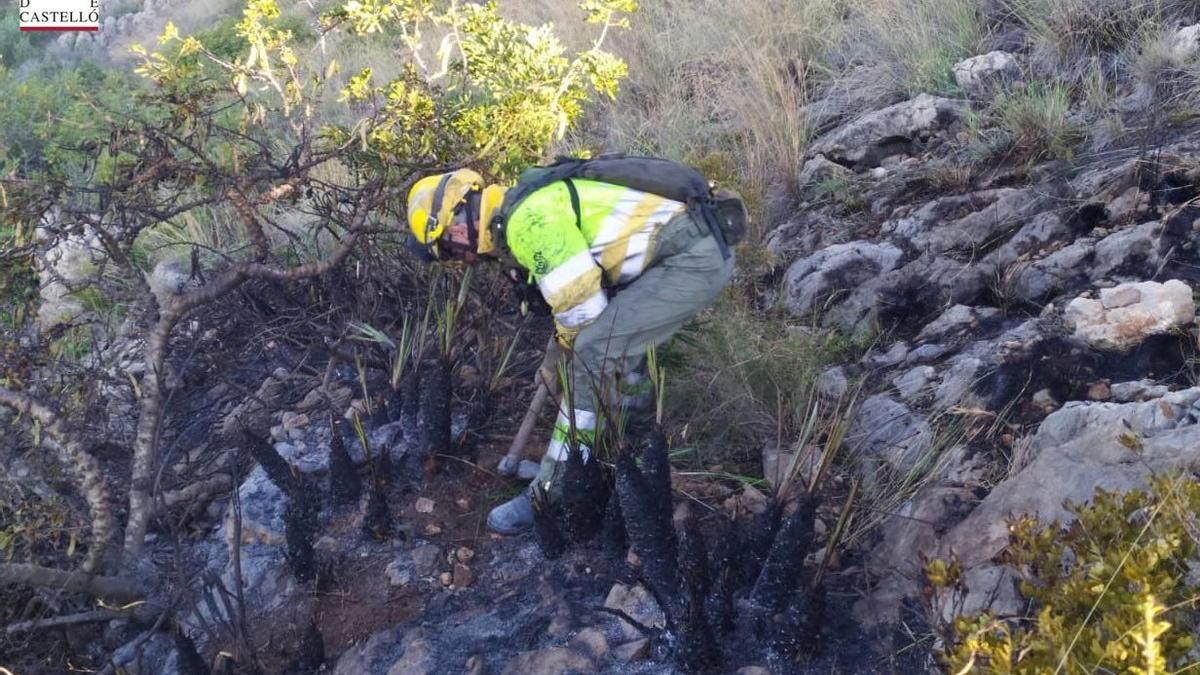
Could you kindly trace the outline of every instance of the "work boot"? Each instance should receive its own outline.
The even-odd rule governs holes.
[[[487,521],[488,528],[500,534],[510,535],[524,532],[532,527],[534,516],[531,493],[534,485],[543,485],[547,496],[555,500],[561,497],[560,481],[554,480],[560,471],[559,462],[548,456],[544,456],[538,465],[536,464],[537,473],[529,487],[516,497],[494,508],[489,514]],[[535,464],[529,461],[523,461],[522,465]]]
[[[533,524],[534,514],[531,497],[527,489],[518,496],[492,509],[487,518],[488,529],[503,535],[512,535],[521,533],[531,528]]]

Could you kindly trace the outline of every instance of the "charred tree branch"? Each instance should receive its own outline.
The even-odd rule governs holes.
[[[37,421],[68,457],[77,477],[81,490],[91,512],[92,541],[87,557],[81,567],[83,573],[90,573],[96,570],[104,556],[114,529],[114,521],[104,478],[98,461],[87,451],[78,436],[70,430],[61,415],[48,406],[23,393],[0,387],[0,403]]]
[[[143,596],[142,590],[134,581],[120,577],[89,575],[79,572],[73,572],[29,564],[0,564],[0,586],[18,584],[58,589],[106,598],[121,602],[133,601]]]

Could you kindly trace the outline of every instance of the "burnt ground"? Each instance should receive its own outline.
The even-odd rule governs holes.
[[[506,448],[499,442],[481,448],[477,463],[453,462],[437,474],[414,481],[397,481],[390,504],[400,535],[388,542],[367,542],[360,534],[358,516],[334,518],[321,536],[358,542],[330,559],[312,597],[329,669],[347,649],[367,655],[344,657],[338,672],[387,672],[393,663],[417,653],[430,659],[404,662],[414,673],[521,672],[517,659],[572,643],[581,630],[600,630],[611,652],[640,638],[638,632],[620,619],[600,610],[614,585],[638,583],[638,567],[607,554],[597,543],[575,547],[558,559],[546,560],[531,535],[501,537],[485,530],[487,510],[520,490],[521,485],[478,468],[494,466]],[[768,667],[772,673],[835,673],[926,672],[927,652],[912,636],[897,636],[892,642],[861,634],[848,611],[860,594],[861,569],[850,559],[827,576],[827,610],[816,653],[797,663],[782,663],[767,652],[746,625],[718,639],[724,660],[714,672],[732,672],[748,664]],[[281,621],[278,614],[263,618],[249,627],[267,672],[286,672],[290,660],[310,638],[305,620]],[[625,673],[678,673],[668,654],[670,639],[650,641],[656,645],[644,658],[629,663],[612,654],[594,659],[592,672]],[[395,561],[410,565],[411,578],[398,587],[389,583],[386,567]],[[438,551],[432,568],[420,568],[405,553]],[[419,497],[433,501],[433,511],[425,514],[415,508]],[[896,644],[890,655],[868,645]],[[467,561],[456,570],[463,547],[469,550]],[[543,439],[535,439],[530,447],[543,448]],[[461,573],[461,566],[469,569],[469,582]]]

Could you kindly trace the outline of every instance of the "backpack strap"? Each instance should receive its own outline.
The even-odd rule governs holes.
[[[577,188],[571,178],[562,179],[569,193],[571,204],[575,217],[576,225],[577,229],[582,230],[582,222],[581,203]]]

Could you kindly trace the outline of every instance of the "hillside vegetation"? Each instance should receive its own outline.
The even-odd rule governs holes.
[[[126,1],[107,3],[104,30],[93,36],[28,34],[0,25],[0,479],[0,672],[234,673],[887,672],[1184,672],[1198,663],[1196,473],[1200,464],[1200,346],[1194,296],[1200,273],[1200,0],[585,0]],[[520,488],[492,471],[520,423],[551,326],[532,287],[498,269],[425,266],[406,248],[405,194],[420,176],[467,166],[500,183],[554,156],[612,151],[674,157],[744,196],[753,218],[732,285],[719,302],[651,356],[658,416],[650,431],[620,421],[598,439],[605,531],[593,541],[487,537],[486,512]]]

